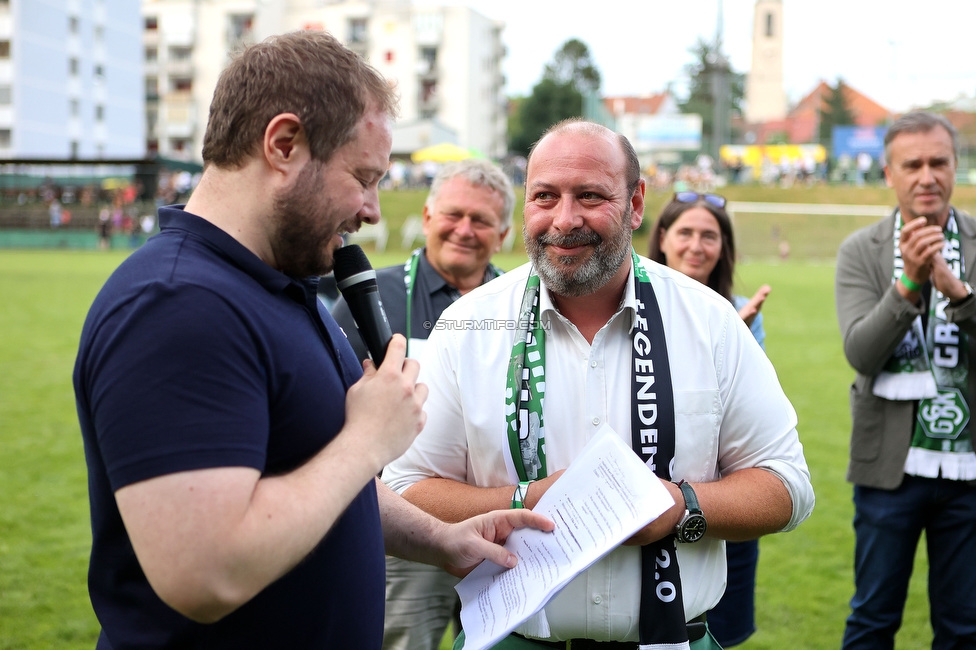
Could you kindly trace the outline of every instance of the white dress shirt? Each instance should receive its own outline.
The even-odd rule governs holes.
[[[676,411],[674,481],[709,482],[740,469],[760,466],[781,478],[793,500],[793,516],[784,530],[793,529],[811,513],[815,498],[796,428],[796,416],[766,356],[729,301],[698,282],[642,257],[663,315]],[[482,487],[514,486],[518,481],[506,433],[505,400],[507,371],[529,266],[525,265],[465,295],[443,313],[422,357],[420,380],[429,386],[426,426],[409,450],[385,469],[382,479],[398,493],[425,478],[442,477]],[[545,449],[549,474],[566,467],[605,421],[631,446],[632,358],[630,332],[637,312],[634,285],[630,280],[618,311],[594,337],[592,345],[556,310],[544,285],[540,294],[540,315],[546,332]],[[553,639],[638,640],[641,564],[639,547],[620,547],[572,581],[545,608]],[[707,537],[697,544],[677,545],[685,613],[688,620],[715,606],[724,592],[726,575],[724,541]]]

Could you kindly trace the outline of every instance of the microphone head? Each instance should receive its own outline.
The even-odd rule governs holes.
[[[360,246],[356,244],[347,244],[335,250],[334,255],[334,273],[337,281],[343,280],[351,276],[364,271],[373,269],[366,255]]]
[[[348,244],[337,249],[334,253],[334,266],[333,273],[340,291],[354,284],[376,278],[375,274],[369,261],[361,247],[355,244]]]

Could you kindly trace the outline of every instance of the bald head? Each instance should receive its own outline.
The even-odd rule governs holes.
[[[628,193],[634,193],[640,180],[640,165],[638,156],[627,138],[600,124],[584,120],[580,118],[571,118],[559,122],[548,128],[539,139],[532,146],[529,153],[527,165],[527,173],[531,166],[533,155],[543,142],[551,137],[563,135],[576,135],[603,139],[616,145],[623,156],[622,162],[619,171],[625,177]]]

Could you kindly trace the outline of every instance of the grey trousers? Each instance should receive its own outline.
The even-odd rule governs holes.
[[[386,561],[386,602],[383,650],[437,650],[454,612],[458,597],[453,587],[458,582],[457,578],[436,567],[387,556]]]

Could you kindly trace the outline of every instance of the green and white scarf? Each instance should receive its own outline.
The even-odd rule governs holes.
[[[632,341],[631,437],[633,449],[659,478],[670,480],[675,447],[675,424],[673,390],[662,317],[650,280],[637,255],[632,251],[633,278],[637,305],[635,325],[630,333]],[[541,286],[539,277],[532,268],[526,283],[507,377],[506,420],[511,456],[520,482],[544,478],[547,474],[544,425],[546,328],[542,325],[539,305]],[[641,547],[642,565],[639,630],[641,650],[687,650],[689,646],[681,590],[680,576],[673,535]],[[543,611],[527,622],[532,636],[549,637],[550,631]]]
[[[873,393],[889,400],[919,400],[911,445],[905,466],[905,473],[916,476],[962,480],[976,479],[976,456],[973,452],[968,401],[969,345],[968,337],[957,325],[946,320],[945,309],[949,301],[932,285],[928,303],[927,327],[923,333],[921,317],[917,317],[874,383]],[[941,254],[956,276],[965,281],[965,269],[954,211],[950,211],[945,230],[945,243]],[[900,254],[899,242],[903,220],[900,211],[895,211],[893,283],[901,276],[904,264]]]

